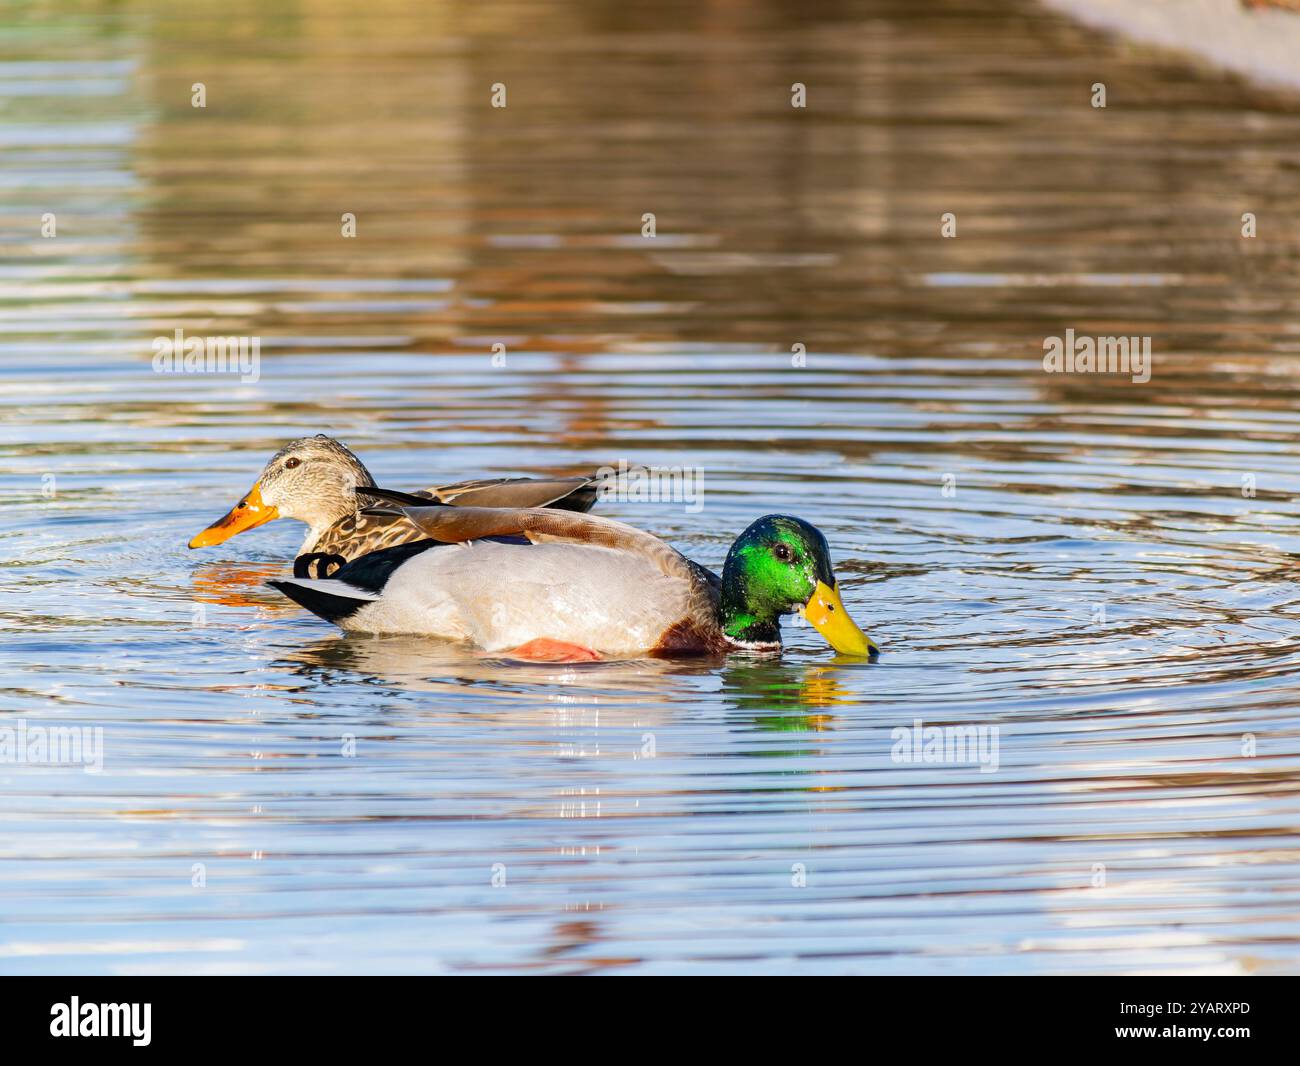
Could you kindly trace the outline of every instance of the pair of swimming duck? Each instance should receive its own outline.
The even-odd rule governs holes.
[[[652,535],[622,523],[587,514],[602,487],[600,477],[485,479],[438,486],[413,494],[381,489],[353,452],[334,439],[319,435],[292,441],[272,457],[251,489],[231,511],[189,541],[191,549],[210,546],[279,517],[301,520],[309,527],[291,578],[268,582],[287,597],[347,631],[426,634],[528,659],[567,660],[718,653],[733,649],[780,650],[779,617],[799,611],[838,652],[868,657],[877,649],[843,609],[825,537],[804,519],[774,514],[756,520],[732,543],[720,577]]]

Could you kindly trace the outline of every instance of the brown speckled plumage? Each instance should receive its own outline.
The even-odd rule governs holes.
[[[435,487],[412,494],[463,510],[472,504],[481,508],[512,508],[545,507],[564,512],[585,512],[594,504],[596,497],[596,479],[584,477],[545,479],[482,479]],[[304,545],[303,552],[337,554],[350,561],[370,552],[426,537],[402,514],[366,514],[356,511],[339,519],[309,545]]]

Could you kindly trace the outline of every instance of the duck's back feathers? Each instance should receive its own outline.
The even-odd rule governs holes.
[[[393,490],[366,489],[407,505],[505,508],[509,509],[544,507],[578,513],[589,511],[596,501],[602,479],[597,475],[557,478],[522,478],[469,480],[411,493],[400,493]],[[299,553],[337,555],[350,559],[422,538],[421,534],[401,513],[390,512],[355,512],[340,518],[313,539],[309,536]]]
[[[600,546],[649,559],[665,574],[695,583],[702,580],[699,568],[662,540],[626,524],[602,517],[548,508],[508,508],[419,506],[407,503],[408,495],[381,489],[357,489],[359,496],[395,501],[396,507],[363,507],[361,515],[378,517],[400,514],[427,537],[446,543],[464,543],[492,537],[521,536],[534,543],[555,542]]]
[[[539,508],[503,509],[405,504],[406,494],[368,489],[365,494],[397,503],[381,512],[401,515],[428,539],[367,556],[342,568],[331,580],[272,583],[296,601],[347,629],[375,632],[420,632],[475,644],[489,651],[507,651],[541,638],[589,649],[603,655],[681,654],[717,650],[723,642],[716,615],[716,578],[655,537],[619,522],[577,513]],[[356,600],[344,614],[342,604],[317,599],[336,582],[343,587],[333,595]]]

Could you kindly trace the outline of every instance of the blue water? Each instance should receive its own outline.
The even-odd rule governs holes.
[[[137,1],[6,8],[0,19],[0,546],[0,727],[102,729],[102,766],[0,763],[0,972],[1293,973],[1300,958],[1300,691],[1296,407],[1296,208],[1279,173],[1296,162],[1298,102],[1101,37],[1026,3],[778,6],[451,5],[238,3],[207,14]],[[701,468],[704,506],[607,500],[600,512],[646,527],[715,568],[735,534],[761,513],[796,512],[826,531],[848,607],[885,651],[876,664],[836,657],[810,629],[788,626],[783,657],[528,667],[413,638],[345,637],[263,586],[287,568],[303,528],[283,521],[194,553],[184,543],[236,501],[285,439],[324,430],[350,443],[383,484],[412,489],[459,477],[585,470],[622,461]],[[1152,380],[1043,374],[1042,341],[1065,331],[1153,336]],[[174,331],[261,337],[260,377],[154,373],[151,342]],[[897,738],[917,726],[995,728],[995,762],[905,762]],[[1088,84],[1114,86],[1105,112],[1088,107]],[[1243,210],[1265,219],[1253,244],[1238,234]],[[809,85],[809,108],[789,108],[792,82]],[[938,237],[943,212],[957,214],[957,239]],[[507,109],[488,104],[495,81],[510,86]]]

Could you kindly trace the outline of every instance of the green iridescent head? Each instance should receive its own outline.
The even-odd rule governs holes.
[[[843,608],[831,564],[828,542],[820,531],[802,519],[784,515],[768,515],[752,523],[733,544],[724,563],[720,606],[724,630],[731,639],[743,644],[780,646],[779,617],[799,610],[834,649],[848,654],[869,655],[877,648],[854,623]]]

